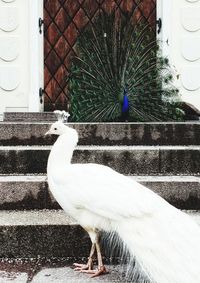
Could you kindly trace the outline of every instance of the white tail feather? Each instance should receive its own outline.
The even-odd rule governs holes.
[[[200,230],[196,223],[191,220],[190,217],[180,211],[169,206],[168,216],[160,214],[152,216],[146,217],[142,221],[139,219],[128,219],[118,225],[117,232],[126,245],[133,256],[135,256],[144,270],[155,283],[200,283]]]

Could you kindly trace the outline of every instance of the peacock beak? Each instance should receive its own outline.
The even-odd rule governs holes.
[[[45,136],[50,135],[51,135],[51,134],[50,130],[46,132],[45,135]]]

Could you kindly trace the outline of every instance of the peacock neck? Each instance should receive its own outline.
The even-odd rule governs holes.
[[[48,161],[48,167],[52,168],[50,169],[57,168],[65,168],[66,166],[71,164],[72,156],[73,156],[73,152],[76,146],[76,141],[73,141],[73,139],[69,139],[69,136],[66,134],[62,134],[64,135],[59,136],[57,140],[54,144],[51,150]]]

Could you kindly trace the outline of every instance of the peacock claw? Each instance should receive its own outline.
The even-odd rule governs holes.
[[[89,270],[87,271],[92,270],[92,264],[84,264],[74,263],[73,265],[75,266],[74,270],[77,271],[81,272],[85,270]]]
[[[97,277],[101,275],[105,275],[105,274],[109,273],[107,269],[106,270],[105,266],[102,266],[96,270],[82,270],[81,273],[84,273],[92,275],[90,277],[92,278]]]
[[[84,265],[77,266],[79,265],[73,264],[77,267],[74,268],[75,271],[80,271],[89,269],[88,268],[88,266],[83,264]]]

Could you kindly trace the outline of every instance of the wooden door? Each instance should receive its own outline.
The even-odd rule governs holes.
[[[101,9],[108,13],[117,9],[121,13],[132,12],[138,4],[137,13],[137,18],[144,17],[152,25],[155,27],[156,19],[156,0],[44,0],[44,107],[45,111],[52,111],[55,109],[68,109],[70,100],[70,94],[68,90],[68,84],[67,79],[70,72],[70,64],[72,59],[76,54],[76,42],[77,38],[84,30],[86,26],[92,23],[95,17],[97,17]]]

